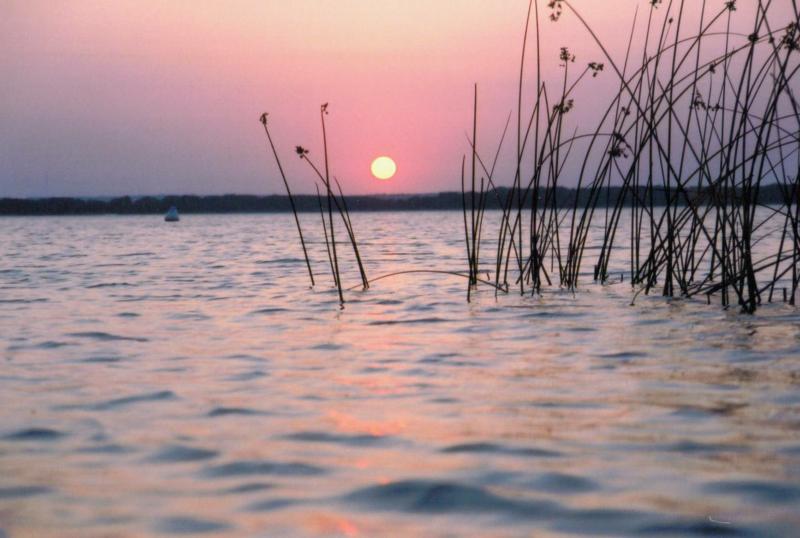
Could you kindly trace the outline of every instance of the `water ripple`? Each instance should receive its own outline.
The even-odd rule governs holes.
[[[209,467],[202,472],[205,476],[213,478],[221,478],[239,476],[268,475],[289,476],[314,476],[326,473],[326,470],[318,466],[299,462],[278,462],[262,460],[249,460],[245,461],[237,461],[225,464]]]
[[[156,523],[155,528],[157,532],[169,534],[185,534],[214,533],[230,529],[231,525],[226,523],[183,516],[185,517],[173,517],[161,519]]]
[[[498,512],[526,518],[540,518],[546,515],[551,517],[561,511],[561,507],[556,503],[545,501],[528,501],[498,496],[483,488],[445,481],[419,480],[404,480],[380,485],[362,488],[345,495],[343,501],[367,506],[374,509],[440,514],[451,513],[477,513]]]
[[[351,435],[333,434],[325,432],[311,431],[303,431],[283,436],[284,439],[301,442],[316,443],[327,443],[338,444],[357,447],[358,446],[372,446],[386,442],[388,438],[383,436],[371,435]]]
[[[58,440],[64,437],[66,434],[60,431],[48,428],[26,428],[3,436],[3,439],[11,441],[41,441],[45,442]]]
[[[523,447],[511,447],[493,443],[481,442],[483,443],[472,443],[453,445],[442,449],[442,453],[466,453],[489,454],[496,454],[525,457],[535,457],[552,458],[559,457],[563,454],[555,451],[537,448]]]
[[[207,416],[210,417],[241,416],[250,416],[267,415],[270,413],[254,409],[238,407],[216,407],[208,412]]]
[[[191,462],[212,459],[218,455],[217,451],[180,445],[166,446],[151,456],[147,458],[147,461],[159,463]]]
[[[123,341],[144,342],[148,342],[149,338],[139,337],[131,337],[116,335],[104,332],[92,331],[94,332],[80,332],[68,333],[67,336],[97,340],[102,341]]]
[[[41,495],[49,493],[53,491],[52,488],[43,486],[27,485],[22,486],[4,487],[0,487],[0,499],[8,499],[23,498]]]
[[[141,403],[173,400],[177,398],[175,394],[171,391],[160,391],[156,392],[135,395],[113,399],[92,404],[79,404],[58,407],[60,409],[68,410],[77,409],[101,411],[106,411]]]

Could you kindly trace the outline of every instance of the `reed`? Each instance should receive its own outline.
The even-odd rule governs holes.
[[[278,167],[280,175],[284,184],[290,204],[291,209],[296,225],[312,288],[315,284],[315,281],[304,238],[294,198],[292,194],[283,168],[268,127],[268,113],[264,112],[260,117],[259,120],[263,127],[267,138],[270,149]]]

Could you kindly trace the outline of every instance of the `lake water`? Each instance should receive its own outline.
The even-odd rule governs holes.
[[[213,536],[474,536],[652,535],[796,536],[800,518],[800,312],[784,303],[766,305],[753,317],[699,303],[640,296],[632,307],[629,284],[586,285],[575,294],[552,290],[540,297],[500,296],[485,288],[468,305],[464,279],[440,274],[417,273],[375,281],[368,292],[350,291],[343,311],[331,286],[324,247],[315,236],[319,215],[303,215],[319,280],[317,288],[310,288],[290,215],[186,216],[175,226],[155,217],[0,218],[0,359],[0,537],[121,537],[202,534]],[[369,277],[407,269],[465,269],[461,213],[362,213],[353,215]],[[347,284],[359,283],[348,258]]]

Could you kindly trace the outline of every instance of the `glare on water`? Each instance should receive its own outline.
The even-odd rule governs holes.
[[[10,218],[0,221],[0,335],[4,344],[0,380],[0,529],[10,536],[130,536],[205,533],[216,536],[535,535],[685,535],[728,532],[754,536],[791,535],[800,520],[800,314],[785,303],[766,305],[753,317],[699,303],[641,295],[632,307],[628,281],[602,286],[588,282],[574,294],[550,289],[539,297],[499,296],[487,287],[466,303],[466,279],[434,273],[413,273],[375,281],[369,291],[349,291],[345,310],[339,309],[315,215],[302,215],[319,284],[311,290],[291,215],[186,216],[175,226],[157,217]],[[444,213],[361,213],[353,215],[369,277],[412,269],[462,270],[466,267],[460,212]],[[357,271],[342,247],[348,285],[358,285]],[[614,272],[627,269],[622,258]]]

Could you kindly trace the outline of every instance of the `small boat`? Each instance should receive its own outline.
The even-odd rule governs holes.
[[[180,219],[177,209],[175,206],[171,206],[163,219],[167,222],[178,222]]]

